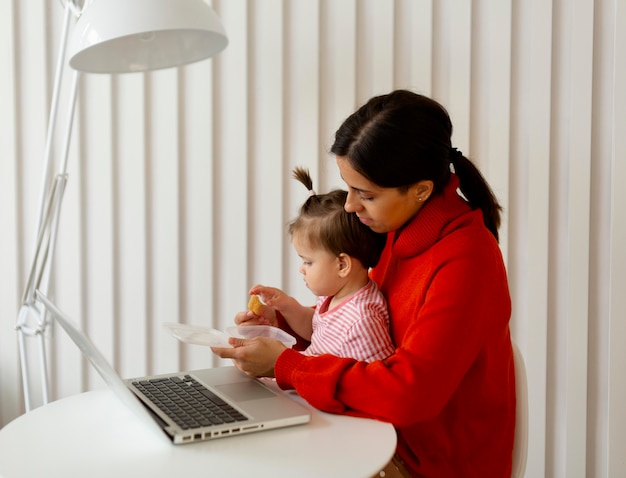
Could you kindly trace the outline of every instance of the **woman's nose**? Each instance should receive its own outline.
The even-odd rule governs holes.
[[[349,191],[344,205],[344,210],[345,208],[346,212],[353,213],[358,211],[359,209],[359,201],[354,197],[356,193],[350,192]]]

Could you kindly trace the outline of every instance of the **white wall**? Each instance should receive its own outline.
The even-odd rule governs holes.
[[[370,96],[401,87],[431,95],[448,107],[455,125],[454,144],[477,162],[506,208],[501,236],[514,302],[511,332],[525,355],[529,375],[530,413],[529,477],[623,476],[626,469],[623,446],[626,441],[626,293],[626,127],[626,2],[619,0],[273,0],[213,0],[231,40],[227,49],[215,59],[179,69],[146,74],[83,77],[69,162],[70,177],[65,198],[50,292],[60,306],[82,325],[124,376],[208,366],[217,362],[202,347],[181,346],[163,331],[160,323],[170,321],[225,327],[245,305],[248,287],[258,282],[279,286],[305,301],[312,298],[303,285],[284,228],[307,194],[289,175],[295,164],[311,168],[318,191],[342,185],[328,151],[338,123]],[[3,0],[0,11],[0,225],[0,426],[24,412],[14,325],[32,253],[47,119],[57,46],[63,12],[58,0]],[[57,330],[48,330],[52,399],[102,386],[97,377]],[[29,340],[30,358],[35,359],[34,341]]]

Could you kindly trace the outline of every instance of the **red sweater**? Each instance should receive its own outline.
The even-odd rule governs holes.
[[[443,193],[432,197],[400,233],[390,234],[387,246],[372,276],[387,298],[391,319],[392,335],[397,348],[395,354],[385,360],[368,363],[331,356],[307,357],[293,350],[284,351],[276,362],[275,373],[279,387],[293,388],[316,408],[329,412],[371,417],[393,423],[398,432],[398,453],[415,476],[438,477],[509,477],[511,472],[513,441],[515,422],[515,387],[512,351],[508,326],[511,309],[506,273],[498,243],[484,225],[481,211],[473,211],[456,193],[458,180],[455,175]]]

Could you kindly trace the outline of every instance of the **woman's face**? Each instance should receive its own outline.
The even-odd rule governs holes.
[[[356,213],[362,223],[368,226],[375,232],[384,233],[397,230],[417,214],[432,191],[432,181],[421,181],[411,186],[407,192],[403,192],[396,188],[382,188],[373,183],[352,168],[347,157],[337,156],[336,160],[341,176],[348,188],[348,194],[345,205],[345,210],[350,213]]]

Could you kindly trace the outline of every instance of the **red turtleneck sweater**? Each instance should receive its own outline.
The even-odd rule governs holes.
[[[510,477],[515,419],[515,382],[512,351],[508,326],[511,309],[506,273],[498,243],[484,225],[481,211],[473,211],[456,192],[458,180],[455,175],[443,192],[430,198],[417,215],[399,232],[391,233],[381,259],[371,275],[387,298],[396,353],[384,360],[368,363],[331,356],[307,357],[293,350],[285,350],[276,361],[275,373],[279,387],[293,388],[316,408],[329,412],[371,417],[393,423],[398,433],[398,453],[415,476],[438,477]]]

